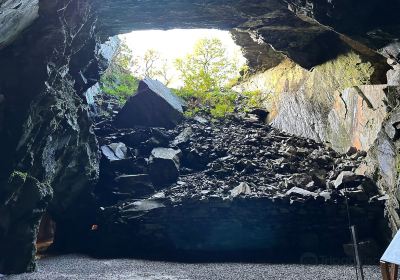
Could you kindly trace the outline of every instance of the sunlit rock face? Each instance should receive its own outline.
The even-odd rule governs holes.
[[[399,136],[400,130],[400,113],[398,107],[399,102],[397,97],[399,93],[399,87],[391,87],[388,101],[388,105],[393,108],[386,117],[379,132],[375,141],[369,150],[367,159],[363,165],[358,168],[358,173],[369,176],[375,180],[383,193],[387,194],[388,200],[386,203],[386,215],[390,221],[390,225],[393,231],[396,232],[400,225],[400,191],[399,182],[400,160],[400,140]]]
[[[321,107],[315,106],[304,94],[300,93],[294,99],[291,95],[282,97],[278,114],[272,122],[275,127],[287,131],[307,137],[311,137],[323,142],[327,142],[336,150],[340,152],[346,152],[350,147],[354,147],[360,150],[368,150],[374,142],[382,126],[383,121],[389,110],[386,105],[387,99],[385,90],[387,86],[370,86],[366,85],[333,92],[331,108],[326,115]]]
[[[8,0],[2,0],[0,3],[0,50],[12,42],[23,30],[32,24],[34,20],[38,18],[39,4],[39,0],[26,0],[22,1]]]
[[[384,60],[375,55],[377,59],[375,63],[364,55],[353,52],[316,67],[311,71],[307,71],[289,60],[285,60],[276,67],[252,76],[237,87],[238,90],[247,91],[260,91],[264,97],[263,101],[264,105],[270,112],[269,120],[273,126],[285,131],[321,142],[329,142],[336,151],[346,152],[349,147],[355,147],[362,150],[368,150],[376,138],[377,134],[381,128],[382,122],[390,109],[387,105],[386,85],[364,85],[368,84],[385,84]]]

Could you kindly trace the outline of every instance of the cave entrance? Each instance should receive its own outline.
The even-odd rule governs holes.
[[[214,60],[221,60],[223,55],[223,58],[232,63],[235,68],[240,69],[246,64],[246,60],[243,56],[242,50],[235,42],[230,32],[225,30],[211,29],[173,29],[169,30],[151,30],[135,31],[117,36],[121,41],[122,47],[120,51],[130,50],[132,55],[131,59],[130,69],[134,76],[138,78],[142,78],[146,77],[158,80],[169,87],[177,89],[184,86],[184,75],[180,71],[177,60],[182,59],[189,55],[200,54],[206,56],[209,64]],[[203,40],[214,40],[208,44]],[[239,73],[232,73],[230,79]]]
[[[243,75],[247,70],[247,61],[240,46],[236,43],[231,31],[212,29],[173,29],[169,30],[148,30],[136,31],[112,37],[99,48],[99,55],[105,59],[106,68],[101,77],[100,82],[86,93],[88,104],[95,104],[95,95],[102,95],[102,104],[109,108],[110,103],[119,103],[123,105],[127,99],[137,91],[139,81],[148,78],[159,81],[169,88],[182,95],[192,95],[196,92],[218,92],[231,90],[233,86]]]
[[[352,167],[354,158],[336,154],[320,144],[272,129],[264,123],[269,112],[262,110],[262,94],[256,91],[239,101],[231,86],[208,88],[197,82],[209,73],[205,70],[196,73],[197,68],[216,62],[210,75],[218,75],[222,67],[219,58],[223,55],[224,63],[236,60],[226,51],[222,53],[213,45],[202,44],[200,49],[191,50],[204,35],[190,35],[190,31],[138,31],[112,38],[102,46],[103,57],[109,60],[108,67],[103,74],[97,89],[103,99],[96,106],[100,110],[94,123],[94,130],[102,152],[99,182],[94,191],[101,213],[91,228],[91,245],[106,256],[123,255],[143,257],[164,255],[167,259],[174,254],[190,258],[192,253],[198,257],[209,257],[214,252],[237,253],[242,259],[248,250],[252,259],[257,255],[268,260],[299,262],[306,251],[319,256],[327,255],[347,260],[348,253],[342,248],[349,242],[347,214],[344,210],[345,194],[326,188],[337,183],[339,174],[345,175],[343,167],[337,167],[330,158],[340,158]],[[211,218],[196,222],[197,212],[185,204],[191,204],[193,198],[201,200],[208,195],[212,200],[204,206]],[[194,104],[179,102],[171,92],[153,81],[142,81],[143,87],[133,99],[139,80],[147,77],[160,80],[187,101],[196,100]],[[360,237],[365,240],[370,239],[372,222],[360,218]],[[158,215],[166,205],[154,201],[157,197],[179,203],[179,207]],[[107,213],[115,210],[127,226],[121,229]],[[214,201],[229,201],[230,205],[216,215]],[[146,217],[167,217],[162,221],[146,221],[143,211],[156,213]],[[267,209],[264,200],[273,201],[279,197],[283,200]],[[297,215],[321,212],[314,220]],[[248,217],[240,214],[251,210],[254,224],[248,223]],[[176,125],[183,116],[189,112],[187,122]],[[205,231],[212,232],[210,240],[204,241]],[[299,221],[299,227],[285,227],[294,221]],[[222,72],[225,85],[232,78]],[[216,49],[217,59],[206,55]],[[319,211],[321,204],[325,206],[333,211]],[[204,53],[206,58],[203,64],[198,62]],[[330,199],[340,195],[340,203]],[[245,196],[248,203],[237,203]],[[373,215],[374,219],[381,216],[380,212]],[[135,232],[140,232],[141,236],[132,237]],[[320,157],[328,159],[318,164]],[[236,75],[243,76],[236,67]],[[303,168],[305,159],[310,164]],[[332,225],[327,225],[325,221],[332,221]],[[99,239],[103,248],[98,248]],[[367,245],[373,248],[373,241]],[[223,46],[223,38],[218,41]],[[232,217],[232,222],[224,217]]]
[[[39,229],[37,236],[36,244],[37,252],[38,255],[41,255],[45,253],[53,243],[56,229],[56,224],[49,213],[47,211],[42,217],[40,222]]]

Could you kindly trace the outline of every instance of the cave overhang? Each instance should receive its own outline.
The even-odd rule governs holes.
[[[186,28],[210,28],[231,30],[237,43],[242,47],[251,67],[255,69],[267,69],[275,66],[286,56],[304,68],[309,69],[335,58],[354,49],[355,45],[351,43],[351,39],[339,34],[328,27],[320,24],[309,15],[304,15],[295,10],[285,1],[277,0],[261,1],[257,0],[241,1],[228,0],[224,1],[133,1],[111,0],[91,0],[98,17],[97,30],[103,41],[108,37],[130,32],[134,30]]]

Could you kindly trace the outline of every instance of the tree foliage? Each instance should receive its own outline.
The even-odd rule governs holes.
[[[238,72],[237,65],[228,60],[227,51],[219,38],[203,38],[196,43],[192,52],[184,57],[180,58],[175,61],[175,67],[179,72],[184,84],[183,90],[190,92],[195,92],[204,93],[214,91],[221,91],[229,81],[231,79],[236,77]]]
[[[105,93],[111,95],[116,96],[121,103],[125,103],[126,100],[137,91],[139,81],[131,74],[130,69],[133,56],[132,52],[126,44],[125,42],[122,42],[119,47],[111,62],[109,67],[102,76],[100,80],[101,89]]]
[[[227,51],[220,39],[216,38],[204,38],[196,42],[193,51],[184,57],[176,60],[175,65],[183,81],[184,85],[177,93],[188,102],[188,115],[192,115],[200,111],[206,112],[217,118],[221,118],[234,111],[237,94],[230,90],[239,75],[238,62],[234,59],[229,60]]]
[[[137,56],[133,57],[131,64],[131,68],[134,76],[140,79],[148,78],[155,79],[160,81],[167,86],[171,83],[172,79],[171,73],[170,73],[167,59],[163,58],[157,50],[153,49],[147,49],[143,56]]]

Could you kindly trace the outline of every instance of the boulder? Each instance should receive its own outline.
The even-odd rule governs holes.
[[[319,196],[316,193],[302,189],[298,187],[294,187],[287,191],[286,194],[288,196],[299,196],[305,198],[310,197],[314,197]]]
[[[168,148],[156,148],[152,150],[151,155],[149,161],[149,169],[151,180],[155,186],[160,187],[166,186],[176,182],[179,176],[180,157],[181,151]]]
[[[400,112],[399,112],[396,111],[391,113],[389,118],[384,125],[384,129],[388,137],[389,136],[391,140],[396,140],[399,138],[400,124]]]
[[[102,176],[110,176],[114,178],[116,174],[134,174],[147,173],[147,162],[142,158],[132,158],[130,153],[128,149],[124,143],[120,142],[108,144],[101,147],[102,157],[102,163],[100,167],[101,172]]]
[[[178,146],[183,144],[189,141],[193,133],[193,132],[192,128],[188,127],[187,127],[173,140],[172,145],[174,146]]]
[[[154,188],[151,182],[148,174],[135,174],[131,175],[122,175],[115,178],[116,187],[119,192],[129,193],[133,195],[133,198],[144,198],[150,194],[154,193]]]
[[[400,84],[400,70],[398,69],[392,69],[387,72],[387,82],[389,86],[399,86]]]
[[[115,126],[122,128],[132,128],[137,126],[158,127],[172,128],[178,124],[183,118],[183,101],[173,93],[159,81],[149,79],[145,79],[140,82],[137,93],[128,100],[116,117],[115,122]]]
[[[346,155],[351,156],[357,153],[358,151],[359,150],[355,147],[352,146],[348,148],[346,152]]]
[[[110,162],[122,160],[129,158],[129,157],[127,153],[127,148],[125,144],[120,142],[118,143],[110,143],[112,144],[102,146],[101,149],[103,156]]]
[[[247,183],[243,182],[236,187],[232,190],[231,191],[231,195],[232,197],[236,197],[240,195],[247,195],[251,194],[251,189],[249,185]]]
[[[364,181],[365,177],[361,175],[358,175],[350,171],[344,171],[342,172],[341,172],[334,182],[335,189],[336,188],[351,187],[357,186],[361,184]]]

